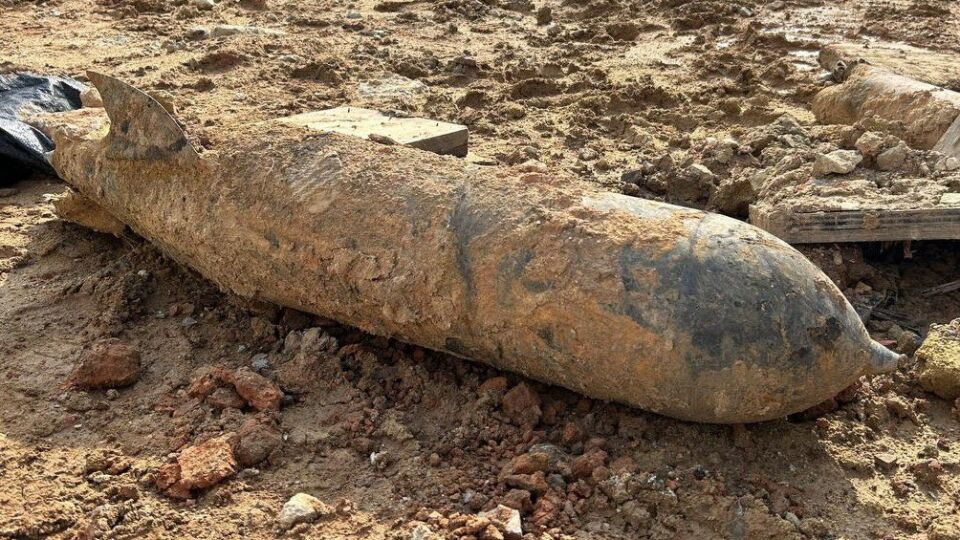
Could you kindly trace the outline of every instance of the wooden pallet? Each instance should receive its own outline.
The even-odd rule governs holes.
[[[885,209],[881,208],[825,211],[799,212],[777,208],[755,206],[750,208],[750,222],[791,244],[814,243],[960,239],[960,206],[924,208],[920,209]]]

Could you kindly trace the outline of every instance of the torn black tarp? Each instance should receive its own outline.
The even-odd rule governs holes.
[[[56,112],[76,109],[81,107],[80,93],[87,87],[77,81],[65,78],[41,76],[25,73],[0,74],[0,184],[22,177],[31,170],[37,170],[51,174],[56,174],[45,157],[53,148],[53,143],[46,135],[22,121],[23,115],[32,112]]]

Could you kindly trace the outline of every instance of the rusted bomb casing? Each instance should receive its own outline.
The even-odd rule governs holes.
[[[828,278],[792,247],[751,225],[717,215],[595,190],[561,174],[469,166],[453,158],[270,122],[242,128],[201,158],[188,143],[174,121],[154,100],[114,79],[91,72],[112,122],[89,112],[57,116],[51,129],[56,145],[54,168],[74,187],[180,262],[240,295],[274,302],[347,323],[371,332],[483,362],[602,399],[613,400],[682,419],[709,422],[752,422],[780,417],[826,400],[865,374],[893,370],[899,356],[872,341],[851,306]]]

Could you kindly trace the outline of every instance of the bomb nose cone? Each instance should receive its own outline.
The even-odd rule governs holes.
[[[869,351],[869,361],[867,374],[878,374],[891,372],[896,370],[900,362],[905,361],[907,357],[889,349],[876,341],[871,340]]]

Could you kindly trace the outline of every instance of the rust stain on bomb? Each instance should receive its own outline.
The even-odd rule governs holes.
[[[54,167],[77,190],[180,261],[231,291],[308,311],[383,335],[480,361],[603,399],[618,401],[682,419],[712,422],[748,422],[775,418],[810,407],[836,394],[861,375],[894,369],[898,356],[872,342],[852,308],[823,274],[790,246],[747,224],[713,214],[598,191],[559,174],[531,176],[500,169],[470,168],[453,158],[270,122],[241,128],[213,154],[197,155],[171,116],[146,95],[110,77],[91,72],[112,121],[108,135],[96,126],[77,127],[70,113],[48,118],[55,142]]]

